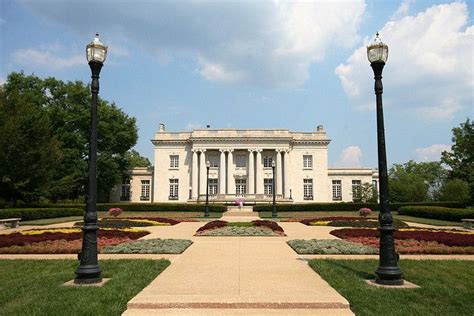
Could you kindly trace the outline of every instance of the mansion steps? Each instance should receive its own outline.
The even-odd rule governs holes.
[[[349,202],[360,198],[360,187],[364,182],[378,186],[378,172],[369,168],[328,168],[328,146],[330,142],[322,125],[318,126],[314,132],[294,132],[284,129],[248,129],[244,130],[228,129],[201,129],[190,132],[166,132],[164,124],[160,124],[159,130],[152,141],[154,148],[154,168],[135,168],[130,173],[130,180],[115,187],[111,193],[111,201],[152,202],[158,203],[169,202],[203,202],[206,196],[207,168],[209,164],[209,202],[231,202],[241,197],[246,203],[268,203],[272,201],[273,190],[276,190],[276,198],[278,202],[294,203],[313,202]],[[272,161],[275,161],[275,183],[273,183],[273,174]]]

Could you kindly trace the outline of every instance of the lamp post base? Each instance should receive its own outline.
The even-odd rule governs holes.
[[[76,275],[76,279],[75,277],[74,282],[76,284],[93,284],[102,282],[101,271],[100,267],[97,265],[91,265],[89,266],[81,266],[75,271]]]
[[[403,274],[402,272],[398,266],[394,266],[396,267],[378,267],[375,272],[377,276],[376,280],[375,278],[375,283],[382,285],[404,285]]]

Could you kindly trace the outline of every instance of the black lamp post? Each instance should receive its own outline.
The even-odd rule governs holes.
[[[375,272],[377,276],[376,283],[384,285],[403,285],[403,274],[398,264],[398,256],[395,250],[394,241],[394,230],[393,221],[389,205],[389,197],[387,167],[383,111],[382,96],[383,91],[382,78],[382,71],[388,56],[388,46],[380,41],[378,32],[373,43],[367,47],[367,55],[374,73],[376,101],[377,129],[378,159],[380,192],[379,193],[380,202],[379,225],[380,240],[379,265]]]
[[[98,283],[102,281],[101,270],[98,264],[97,245],[97,213],[96,209],[97,197],[97,103],[99,88],[99,75],[107,54],[107,47],[100,42],[98,33],[94,39],[86,48],[86,55],[92,74],[91,90],[92,96],[90,135],[88,170],[89,180],[88,186],[86,207],[84,219],[82,249],[79,255],[80,265],[75,271],[76,277],[73,283],[80,284],[85,284]]]
[[[209,217],[209,177],[210,163],[208,160],[206,163],[207,174],[206,175],[206,195],[205,212],[205,217]]]
[[[276,201],[275,178],[275,167],[276,165],[274,159],[272,162],[272,174],[273,178],[272,183],[273,203],[272,204],[272,217],[275,218],[277,217],[276,205]]]

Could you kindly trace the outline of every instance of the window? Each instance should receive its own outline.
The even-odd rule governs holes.
[[[208,156],[208,160],[210,163],[210,167],[213,168],[218,168],[219,166],[219,159],[217,155],[210,155]]]
[[[242,195],[246,194],[246,179],[237,179],[235,180],[236,188],[236,195]]]
[[[123,201],[129,201],[130,199],[130,183],[126,182],[121,185],[121,193],[120,200]]]
[[[236,167],[238,168],[242,168],[246,167],[246,158],[248,158],[244,155],[237,155],[236,158]]]
[[[149,200],[150,198],[150,180],[141,180],[141,193],[140,200]]]
[[[303,155],[303,168],[306,169],[312,169],[313,167],[313,159],[312,155]]]
[[[178,179],[169,179],[170,187],[169,200],[178,200],[178,192],[179,184]]]
[[[342,199],[342,185],[341,180],[333,180],[332,183],[332,200],[335,201],[341,201]]]
[[[170,168],[179,168],[179,156],[177,155],[170,155]]]
[[[267,195],[272,195],[273,193],[273,179],[264,179],[264,194]]]
[[[361,198],[361,180],[352,180],[352,191],[353,201],[355,202],[359,202]]]
[[[264,156],[263,159],[263,164],[265,168],[270,168],[272,167],[272,163],[273,159],[272,156]]]
[[[304,200],[313,200],[313,179],[303,179],[303,183],[304,185],[303,190],[304,196]]]
[[[209,195],[216,195],[218,191],[218,179],[209,179]]]

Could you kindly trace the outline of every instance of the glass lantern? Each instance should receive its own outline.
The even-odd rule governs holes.
[[[381,41],[379,37],[379,33],[377,33],[373,43],[369,46],[367,48],[367,56],[370,63],[377,62],[386,62],[388,58],[388,46]]]
[[[86,46],[86,53],[87,61],[90,62],[98,62],[102,63],[106,60],[107,50],[107,46],[103,45],[100,41],[98,32],[96,35],[93,41]]]

